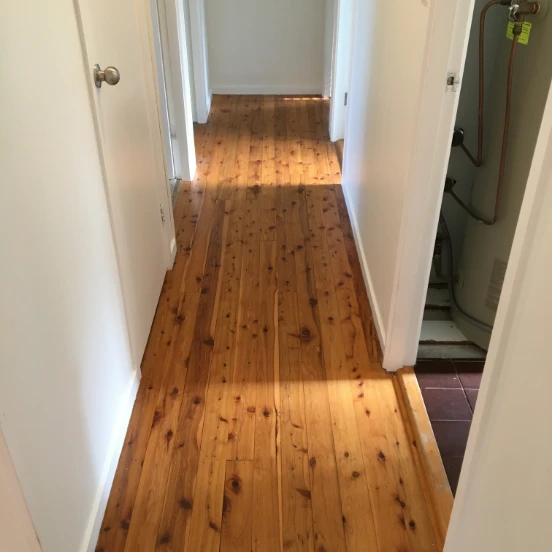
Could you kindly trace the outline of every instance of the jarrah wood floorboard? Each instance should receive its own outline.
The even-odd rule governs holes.
[[[174,268],[167,275],[143,362],[141,384],[96,548],[97,552],[427,552],[440,550],[442,539],[434,535],[433,513],[419,472],[420,466],[392,377],[381,368],[381,355],[341,186],[341,175],[336,151],[328,136],[329,102],[319,97],[215,96],[208,124],[196,127],[197,175],[192,183],[182,183],[175,208],[178,250]]]

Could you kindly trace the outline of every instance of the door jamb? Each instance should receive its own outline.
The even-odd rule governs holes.
[[[151,23],[152,33],[151,42],[153,50],[153,57],[156,70],[158,97],[158,108],[162,131],[164,150],[165,164],[169,181],[173,180],[177,178],[177,168],[179,165],[174,155],[178,153],[173,146],[171,137],[169,99],[170,77],[167,70],[167,61],[165,58],[162,39],[164,35],[162,28],[162,17],[157,0],[149,0],[151,17]]]
[[[469,490],[475,479],[483,450],[487,447],[487,433],[492,430],[493,413],[495,400],[501,389],[502,376],[507,368],[504,362],[512,332],[518,322],[519,306],[524,286],[527,286],[526,269],[531,250],[530,244],[533,240],[544,215],[541,208],[543,195],[551,184],[552,170],[552,85],[549,90],[520,212],[490,344],[481,385],[462,468],[457,492],[445,545],[445,550],[459,549],[466,530],[463,514]]]
[[[154,153],[158,178],[163,181],[163,186],[158,186],[161,214],[164,218],[164,228],[166,239],[166,258],[167,270],[172,269],[177,251],[170,184],[170,179],[175,178],[172,151],[170,141],[170,130],[168,118],[168,111],[162,60],[161,41],[159,30],[157,6],[155,0],[140,0],[137,4],[144,63],[144,68],[149,115],[151,123],[151,127],[154,131],[152,138],[152,148]]]
[[[333,84],[335,72],[336,41],[337,29],[337,20],[339,9],[340,0],[325,0],[325,22],[324,45],[324,59],[323,72],[322,97],[332,97],[334,87]],[[331,42],[328,42],[328,31],[332,32]]]
[[[447,87],[447,73],[454,72],[461,77],[464,67],[475,0],[467,2],[456,0],[452,2],[433,2],[429,37],[426,44],[424,82],[420,101],[416,147],[406,187],[394,281],[391,309],[384,352],[383,367],[390,371],[415,364],[431,265],[434,239],[437,229],[452,136],[459,98],[459,87]]]
[[[177,178],[187,181],[193,180],[197,168],[195,151],[191,91],[187,49],[186,44],[186,29],[184,5],[182,1],[176,0],[158,0],[164,3],[165,11],[167,18],[167,28],[169,49],[171,78],[174,98],[174,121],[171,121],[171,126],[177,137],[178,156],[181,174],[176,174]]]
[[[351,7],[353,11],[353,15],[351,19],[352,24],[350,29],[344,29],[341,28],[344,23],[344,0],[335,0],[332,67],[330,103],[329,128],[330,140],[334,142],[345,138],[347,121],[348,109],[344,104],[345,100],[343,93],[347,93],[349,87],[351,66],[354,44],[354,13],[356,10],[356,0],[346,0],[353,3]],[[338,80],[343,78],[343,71],[339,71],[343,63],[343,40],[350,40],[349,58],[349,70],[346,76],[348,82],[346,87],[338,87]],[[344,37],[344,30],[348,30]]]
[[[212,93],[209,80],[208,61],[207,36],[205,12],[205,0],[188,0],[189,4],[191,38],[192,52],[189,53],[193,59],[194,83],[197,121],[200,125],[207,123],[211,107],[212,97]]]

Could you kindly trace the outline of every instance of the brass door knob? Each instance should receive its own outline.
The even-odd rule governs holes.
[[[103,82],[113,86],[117,84],[120,80],[120,74],[117,68],[109,66],[102,70],[98,64],[95,64],[93,72],[95,85],[97,88],[101,88]]]

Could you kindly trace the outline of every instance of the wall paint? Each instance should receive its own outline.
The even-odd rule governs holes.
[[[254,0],[206,0],[206,22],[208,42],[210,79],[214,93],[234,93],[321,94],[323,90],[324,68],[325,4],[324,0],[265,0],[261,2]]]
[[[120,434],[126,427],[137,373],[132,363],[115,254],[87,84],[89,76],[85,70],[73,1],[63,0],[40,4],[28,0],[12,4],[0,21],[3,47],[0,51],[1,66],[10,75],[11,85],[0,88],[0,104],[10,108],[0,110],[0,162],[3,181],[0,204],[0,248],[3,252],[0,293],[0,422],[31,516],[45,552],[74,552],[86,549],[113,463],[120,450]],[[64,70],[63,83],[52,81],[52,60]],[[33,36],[33,41],[22,40],[21,36]]]
[[[549,549],[552,538],[549,501],[552,488],[550,469],[552,462],[552,445],[549,438],[552,419],[549,396],[552,385],[552,373],[547,362],[552,321],[552,299],[549,274],[552,269],[552,219],[549,215],[552,209],[552,96],[549,92],[547,103],[523,202],[495,326],[473,421],[444,552],[469,552],[540,550]]]
[[[343,181],[343,185],[353,223],[356,227],[357,241],[364,263],[364,270],[380,339],[384,348],[390,317],[399,245],[405,190],[415,146],[418,118],[425,63],[425,57],[431,10],[421,2],[413,4],[408,11],[398,10],[394,2],[379,3],[372,0],[366,2],[357,2],[356,22],[350,91],[350,112],[354,113],[347,126]],[[405,29],[414,30],[405,41]]]

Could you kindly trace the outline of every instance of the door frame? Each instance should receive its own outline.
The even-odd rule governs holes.
[[[488,353],[483,377],[461,471],[459,483],[445,544],[445,551],[462,549],[463,535],[469,531],[468,522],[464,515],[470,488],[474,485],[481,465],[480,461],[485,453],[488,432],[494,430],[493,420],[496,416],[495,406],[500,400],[504,387],[501,383],[508,366],[505,362],[509,344],[517,326],[519,309],[523,302],[523,292],[532,280],[528,275],[527,262],[531,252],[531,243],[545,214],[541,208],[546,189],[552,185],[552,85],[549,90],[516,229]],[[518,369],[525,368],[519,364]]]
[[[171,78],[176,82],[171,85],[174,98],[182,97],[182,92],[177,83],[187,79],[190,95],[183,96],[186,112],[190,109],[193,121],[203,125],[208,122],[212,100],[212,91],[210,86],[208,57],[207,34],[205,16],[205,0],[151,0],[159,2],[160,10],[166,12],[166,21],[161,25],[162,43],[167,48],[171,66]],[[175,127],[180,124],[177,120],[172,122]],[[177,64],[172,61],[181,59]]]
[[[210,86],[208,54],[206,21],[205,8],[205,0],[183,0],[188,2],[190,18],[190,28],[192,52],[191,53],[193,61],[193,79],[195,94],[195,100],[197,120],[198,124],[203,124],[207,123],[210,112],[212,100],[212,91]]]
[[[154,195],[161,222],[160,235],[163,249],[162,254],[166,271],[170,270],[174,264],[177,248],[169,175],[170,171],[170,155],[164,146],[163,125],[163,118],[167,108],[163,101],[164,93],[164,82],[157,79],[162,70],[161,66],[162,60],[157,58],[156,42],[159,43],[159,29],[154,27],[155,16],[152,9],[158,9],[153,4],[154,0],[134,0],[137,18],[143,72],[150,132],[149,138],[154,160]],[[97,144],[105,190],[108,201],[110,221],[113,233],[116,227],[116,222],[110,198],[108,177],[103,154],[100,130],[98,124],[98,107],[92,71],[93,62],[88,56],[81,4],[81,0],[74,0],[74,7],[82,46],[84,66],[89,75],[88,83],[91,106],[94,116]],[[133,352],[133,361],[136,369],[140,374],[141,357],[136,359],[131,332],[131,325],[128,318],[130,305],[125,303],[129,341]],[[119,270],[122,264],[120,244],[115,239],[115,249]],[[124,297],[127,283],[121,279]]]
[[[157,6],[155,0],[136,0],[144,62],[144,68],[149,114],[152,129],[158,129],[151,137],[152,144],[156,163],[158,184],[157,188],[165,220],[166,249],[165,254],[167,270],[171,269],[174,263],[177,249],[170,180],[176,177],[170,140],[170,128],[168,118],[167,96],[165,86],[161,45],[161,38],[159,28]]]
[[[197,167],[194,138],[192,102],[186,34],[186,17],[183,0],[150,0],[151,2],[159,5],[158,10],[159,18],[163,17],[167,18],[157,28],[160,43],[166,46],[166,50],[161,53],[165,55],[165,69],[170,75],[168,82],[171,89],[168,93],[172,98],[172,108],[173,114],[169,113],[170,120],[171,142],[176,149],[175,160],[176,177],[185,181],[192,181],[195,176]]]
[[[335,0],[335,5],[333,39],[333,50],[331,80],[329,127],[330,140],[334,142],[345,138],[348,113],[348,107],[345,103],[345,95],[349,89],[354,41],[356,0]],[[348,18],[345,10],[345,2],[349,2],[351,10]]]
[[[173,173],[171,152],[167,145],[168,122],[166,118],[168,113],[166,98],[165,81],[161,77],[163,72],[159,30],[155,0],[135,0],[138,18],[146,91],[146,98],[151,129],[155,129],[150,136],[156,169],[156,194],[165,219],[164,228],[164,254],[166,262],[167,270],[171,269],[174,263],[177,248],[171,195],[170,178]],[[94,93],[94,85],[91,73],[91,62],[88,58],[83,27],[80,0],[74,0],[74,7],[78,22],[80,37],[83,48],[83,61],[86,71],[90,72],[89,86],[90,100],[94,113],[97,108]],[[104,185],[107,191],[107,176],[102,156],[99,131],[96,127],[98,147],[102,166]]]
[[[149,9],[151,17],[151,43],[154,54],[154,63],[156,71],[156,78],[158,94],[157,100],[163,140],[165,165],[169,184],[177,178],[177,170],[179,161],[176,157],[178,153],[173,146],[171,134],[169,110],[169,99],[170,85],[169,81],[170,75],[167,75],[166,66],[166,61],[163,52],[163,46],[162,41],[163,35],[161,18],[156,0],[149,0]]]
[[[325,21],[324,44],[324,61],[322,91],[322,96],[331,98],[333,93],[333,85],[335,69],[335,59],[337,27],[337,22],[340,0],[325,0]]]
[[[394,282],[389,321],[385,333],[383,367],[390,371],[415,364],[418,348],[435,238],[444,190],[444,184],[450,153],[450,146],[456,115],[475,1],[454,0],[450,2],[435,2],[431,3],[430,29],[425,48],[425,69],[418,118],[416,147],[405,191],[405,197],[400,229],[399,245],[394,274]],[[458,83],[454,87],[447,86],[447,78],[450,71],[456,74]]]

